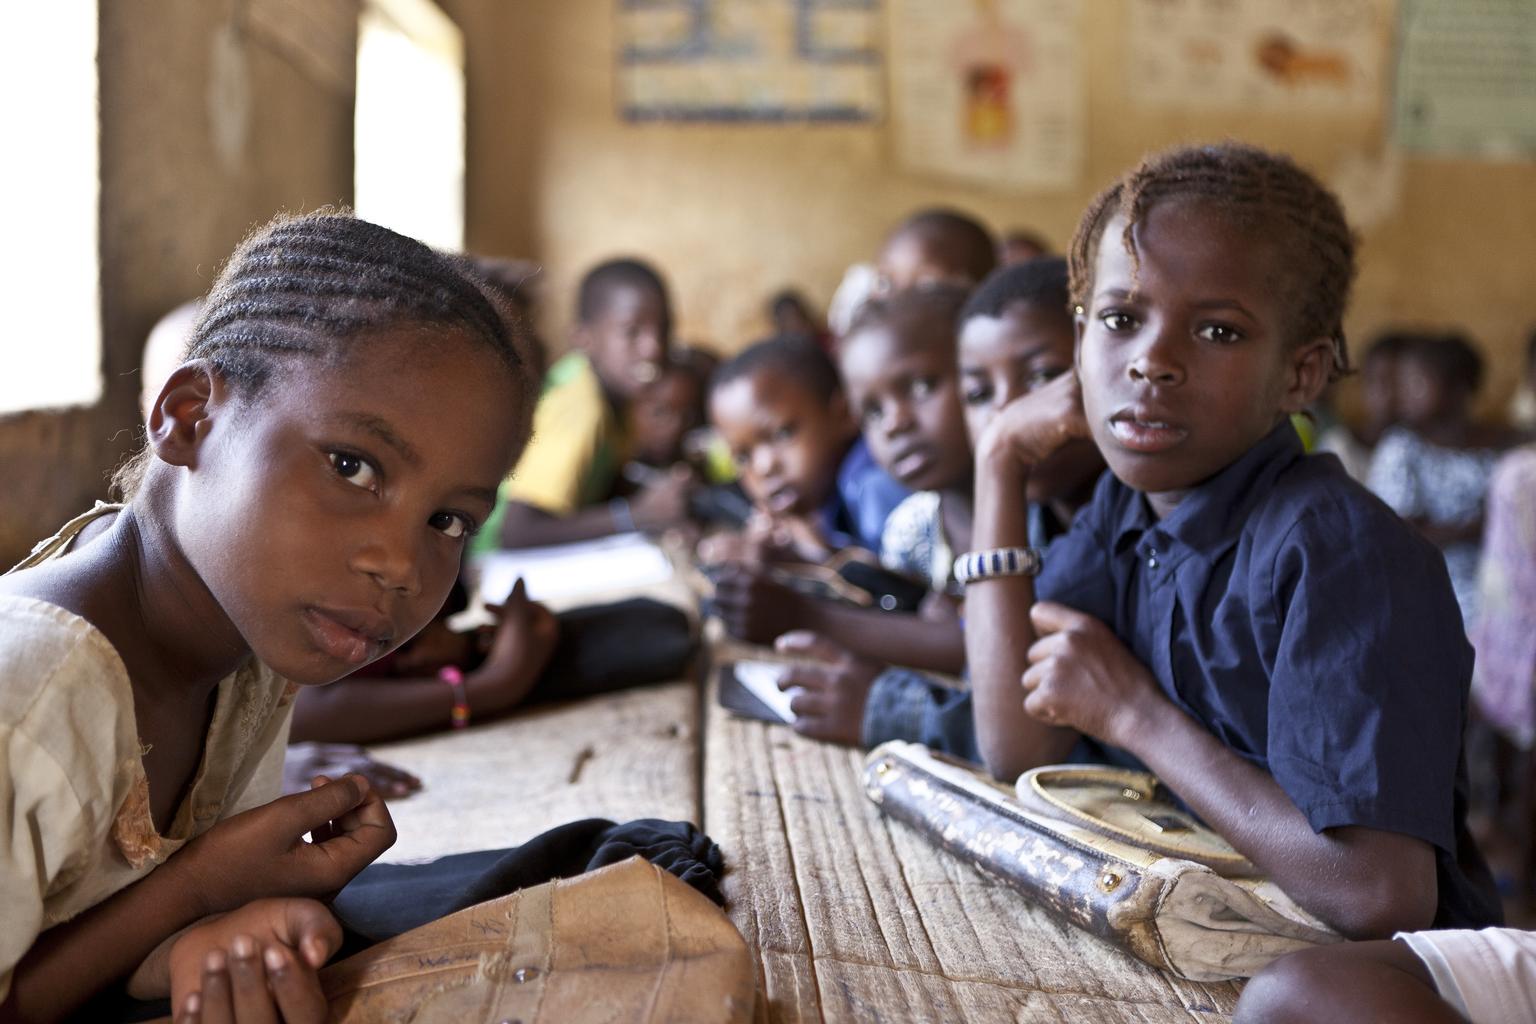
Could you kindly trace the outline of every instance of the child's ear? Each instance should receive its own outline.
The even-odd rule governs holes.
[[[1084,307],[1080,305],[1072,305],[1073,354],[1073,361],[1074,369],[1078,366],[1083,337],[1085,333],[1087,322],[1087,316]]]
[[[571,348],[590,353],[592,338],[592,332],[586,324],[578,322],[570,328],[569,336]]]
[[[211,428],[210,407],[222,399],[226,391],[223,379],[210,364],[202,360],[196,360],[179,366],[166,381],[152,407],[146,424],[148,444],[160,460],[172,465],[195,468],[197,449]]]
[[[1327,385],[1334,365],[1335,342],[1328,338],[1318,338],[1298,346],[1288,357],[1289,378],[1287,390],[1282,397],[1282,411],[1286,413],[1298,413],[1312,405]]]

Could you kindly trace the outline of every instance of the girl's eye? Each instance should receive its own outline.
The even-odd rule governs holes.
[[[1208,324],[1200,328],[1196,335],[1206,340],[1222,345],[1235,343],[1243,338],[1243,334],[1234,328],[1220,324]]]
[[[457,539],[466,538],[475,532],[476,524],[468,517],[460,513],[452,512],[437,512],[429,520],[429,525],[451,539]]]
[[[346,452],[337,451],[328,454],[328,458],[336,474],[353,485],[374,492],[378,491],[378,474],[374,467],[363,457]]]
[[[770,435],[770,440],[775,443],[779,443],[787,441],[791,439],[795,436],[796,430],[795,424],[790,423],[786,423],[773,430]]]
[[[1136,326],[1137,320],[1129,314],[1115,310],[1109,310],[1100,314],[1099,320],[1110,332],[1120,332],[1132,330]]]
[[[869,404],[864,407],[861,414],[862,421],[867,424],[875,424],[881,419],[882,413],[881,407],[877,404]]]

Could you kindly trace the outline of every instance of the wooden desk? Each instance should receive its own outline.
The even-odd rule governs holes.
[[[862,753],[802,739],[789,729],[736,718],[714,705],[711,678],[703,701],[697,683],[681,682],[527,712],[502,722],[376,748],[375,753],[424,777],[424,793],[391,805],[402,838],[385,860],[417,860],[465,850],[514,845],[547,828],[583,817],[690,819],[700,823],[726,852],[728,912],[760,960],[757,1021],[936,1021],[1172,1024],[1227,1021],[1240,991],[1235,984],[1192,984],[1165,975],[1030,906],[1015,893],[938,850],[910,828],[883,818],[861,789]]]
[[[1187,983],[1156,970],[1023,902],[1016,893],[935,848],[913,829],[882,817],[861,788],[863,753],[803,739],[790,729],[737,718],[710,702],[705,709],[704,828],[726,850],[730,866],[725,887],[731,917],[761,961],[758,1021],[1035,1021],[1071,1023],[1227,1021],[1240,991],[1236,985]]]

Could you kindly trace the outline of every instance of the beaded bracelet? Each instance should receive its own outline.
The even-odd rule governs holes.
[[[463,729],[469,724],[470,712],[463,673],[459,668],[449,665],[440,669],[437,675],[439,679],[451,688],[454,702],[451,714],[451,724],[454,729]]]
[[[967,584],[981,580],[1006,576],[1037,575],[1042,567],[1041,553],[1036,549],[1023,547],[1007,547],[964,553],[955,559],[953,570],[955,580],[961,584]]]

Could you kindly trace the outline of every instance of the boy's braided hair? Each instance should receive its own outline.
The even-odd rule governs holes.
[[[183,359],[205,359],[246,398],[260,393],[282,361],[295,357],[334,361],[346,356],[358,336],[395,326],[412,325],[458,332],[486,345],[508,371],[529,429],[533,402],[532,377],[517,343],[518,326],[510,310],[482,279],[457,259],[389,229],[330,209],[297,216],[280,216],[244,239],[220,271],[193,327]],[[114,475],[113,484],[127,497],[137,490],[147,463],[147,449],[137,453]]]
[[[1069,261],[1072,301],[1080,307],[1088,306],[1103,230],[1117,215],[1126,221],[1120,240],[1136,269],[1138,258],[1132,233],[1157,203],[1174,199],[1191,199],[1216,206],[1283,251],[1282,265],[1290,279],[1291,332],[1295,342],[1325,337],[1334,343],[1332,379],[1349,372],[1351,366],[1342,321],[1355,273],[1355,241],[1336,196],[1288,157],[1245,144],[1228,142],[1210,145],[1177,147],[1146,156],[1135,169],[1097,196],[1086,209],[1070,245]]]

